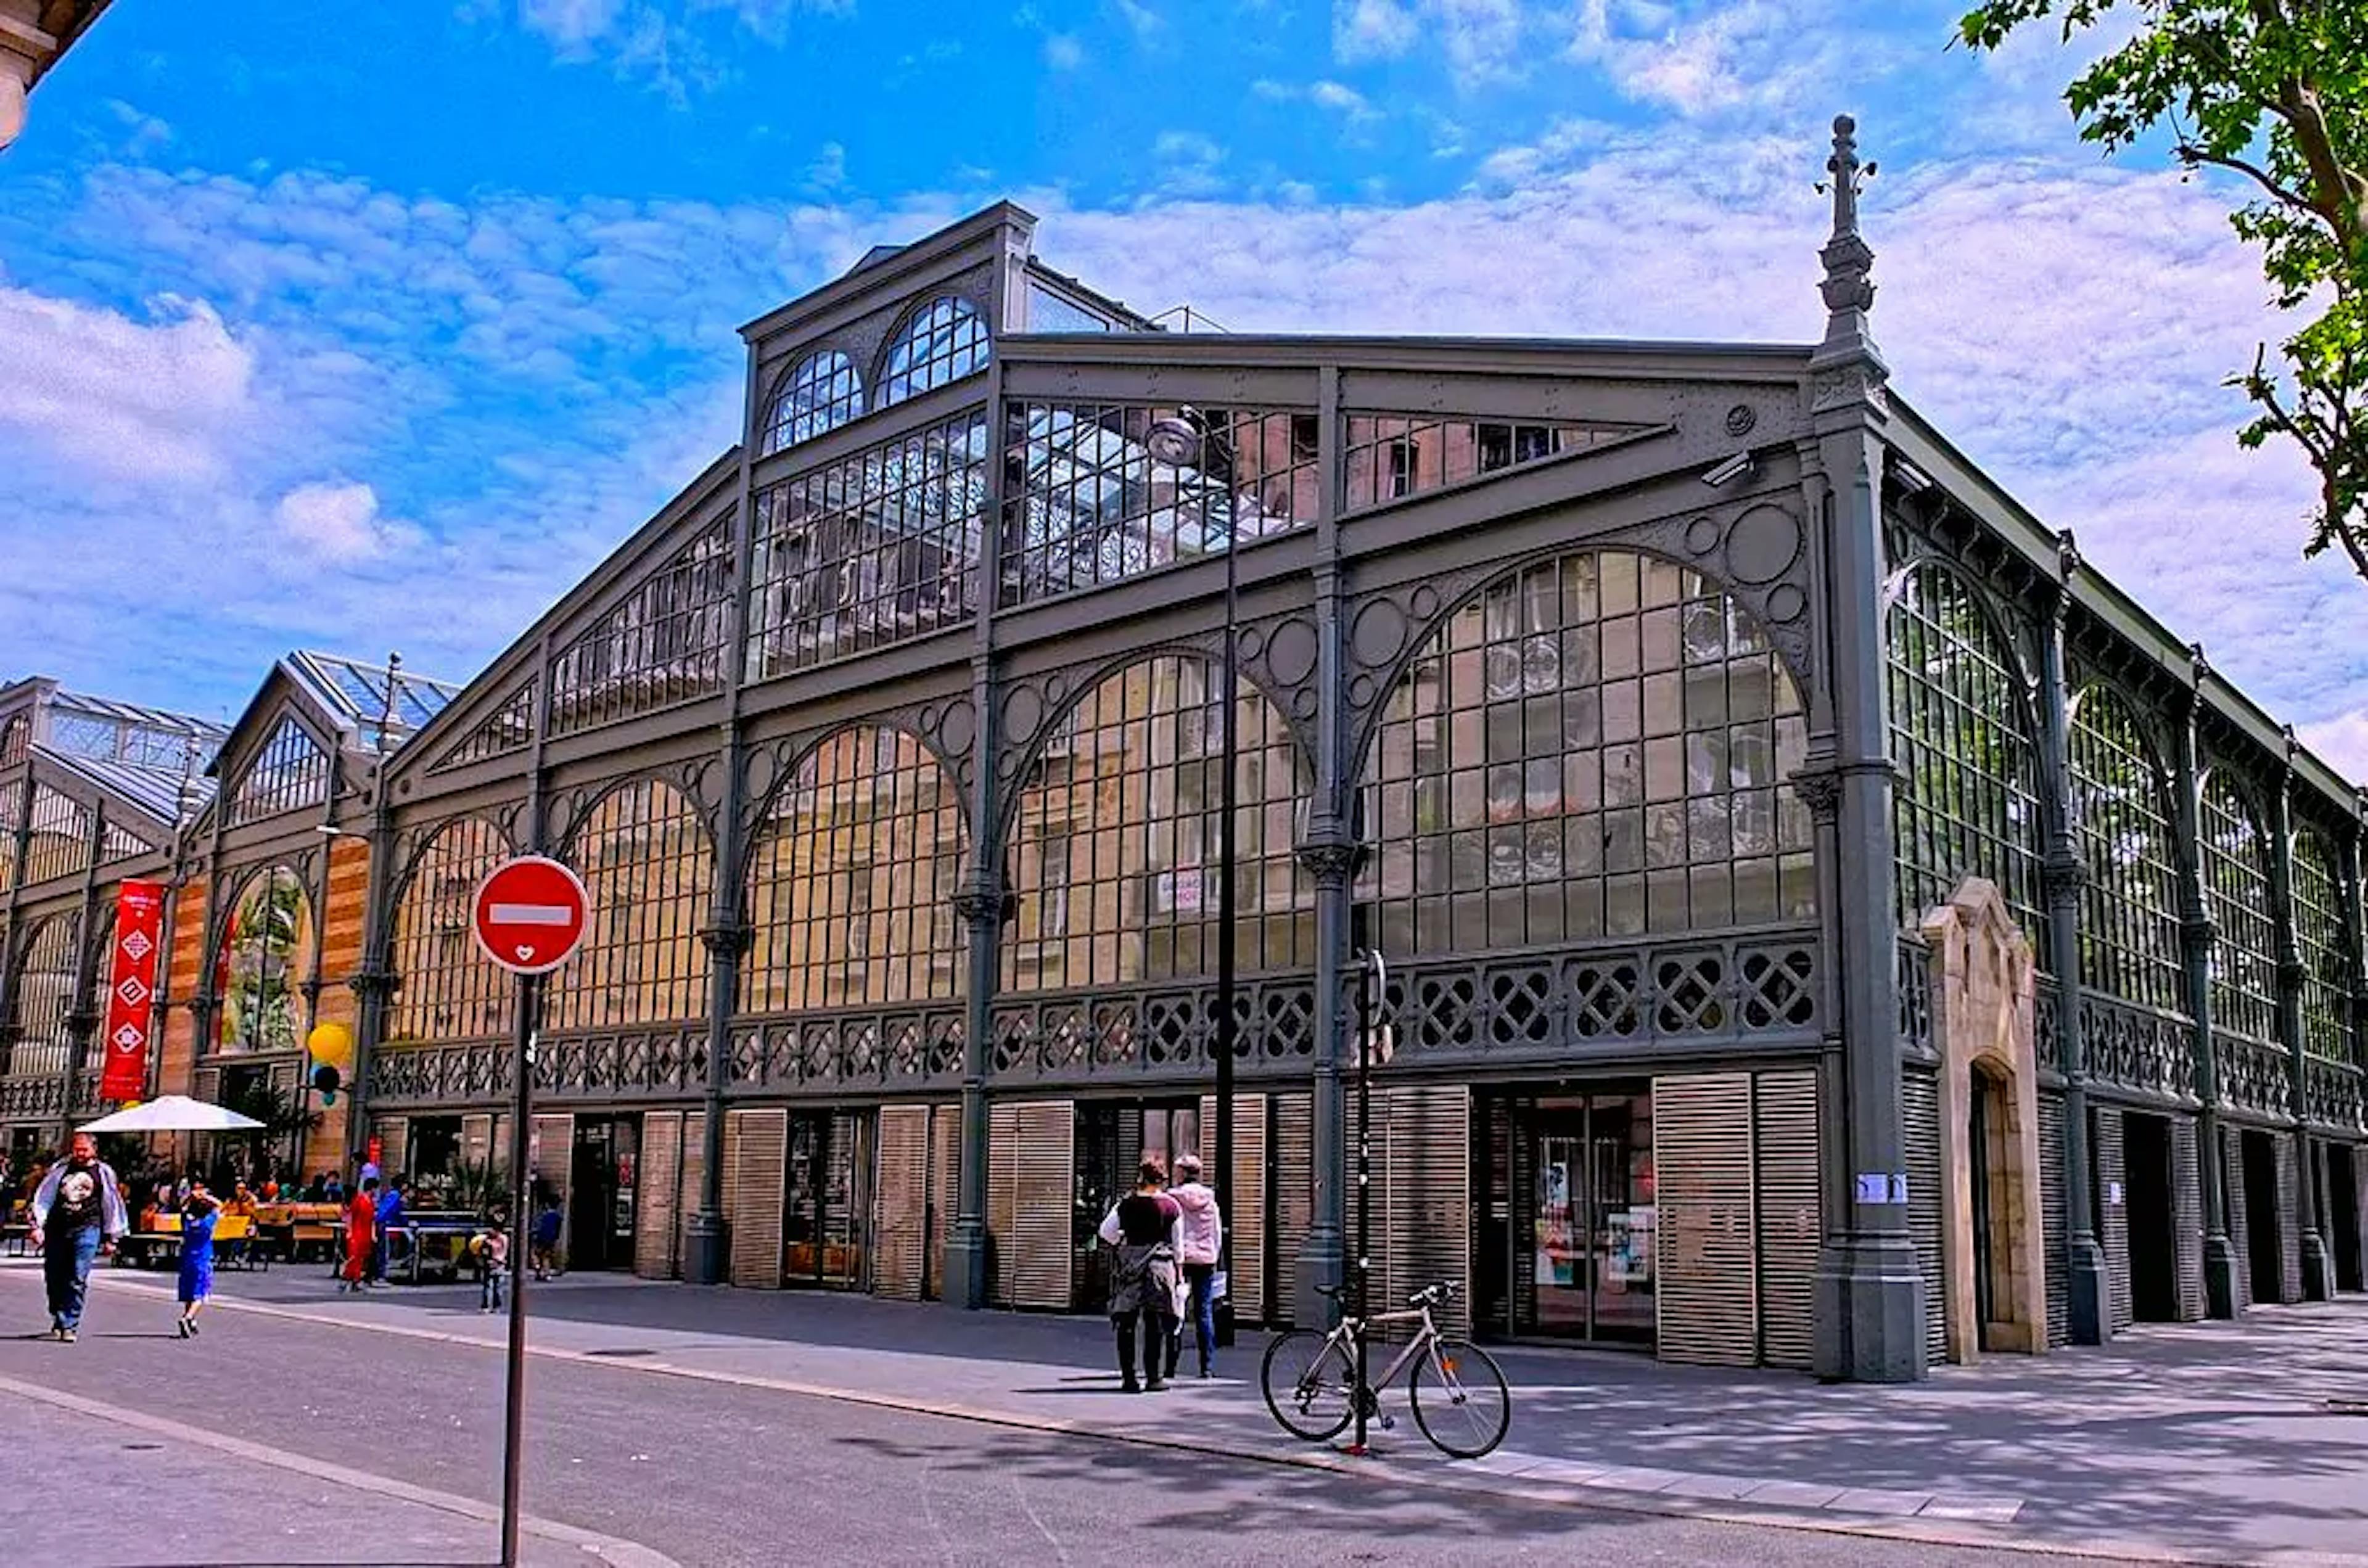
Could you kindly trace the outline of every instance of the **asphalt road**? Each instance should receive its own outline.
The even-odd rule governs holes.
[[[2019,1555],[1520,1504],[1268,1465],[1167,1453],[1099,1439],[1036,1433],[593,1365],[538,1360],[530,1364],[526,1504],[533,1514],[655,1548],[689,1567],[784,1563],[1469,1564],[1520,1562],[1928,1568],[2024,1562]],[[38,1277],[0,1272],[0,1324],[23,1326],[0,1339],[0,1375],[462,1496],[498,1500],[503,1419],[501,1357],[483,1349],[222,1310],[195,1342],[173,1337],[169,1302],[97,1291],[79,1345],[43,1341]],[[11,1434],[60,1431],[55,1420],[35,1424],[21,1398],[0,1392],[0,1416]],[[122,1430],[91,1418],[62,1439],[122,1451]],[[252,1563],[287,1562],[287,1541],[258,1524]],[[120,1490],[121,1460],[89,1472],[103,1493]],[[98,1513],[136,1517],[138,1497],[101,1496]],[[31,1476],[6,1460],[0,1445],[0,1495]],[[71,1553],[43,1556],[43,1568],[77,1568]]]

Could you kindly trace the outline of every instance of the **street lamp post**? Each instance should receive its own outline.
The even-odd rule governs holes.
[[[1204,550],[1212,529],[1208,483],[1222,475],[1224,540],[1224,649],[1219,687],[1221,773],[1219,784],[1217,992],[1213,1040],[1216,1119],[1213,1188],[1223,1226],[1218,1271],[1230,1280],[1231,1239],[1238,1219],[1233,1210],[1236,1053],[1237,1050],[1236,848],[1238,676],[1235,634],[1238,617],[1237,544],[1238,508],[1235,494],[1235,458],[1226,435],[1201,411],[1188,407],[1152,424],[1145,444],[1154,459],[1173,467],[1196,469],[1203,477],[1201,510]],[[1216,1344],[1222,1347],[1235,1344],[1235,1311],[1230,1289],[1213,1306]]]

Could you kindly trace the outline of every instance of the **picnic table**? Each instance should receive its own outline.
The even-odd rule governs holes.
[[[402,1277],[407,1283],[420,1284],[424,1272],[431,1272],[457,1280],[466,1261],[466,1242],[484,1228],[477,1216],[461,1211],[424,1210],[405,1215],[404,1221],[387,1230],[387,1278]],[[330,1268],[333,1275],[342,1274],[347,1223],[342,1216],[331,1224]]]

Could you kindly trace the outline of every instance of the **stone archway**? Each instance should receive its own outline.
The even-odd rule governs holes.
[[[1949,1357],[1961,1364],[1977,1361],[1983,1351],[2042,1354],[2047,1349],[2044,1240],[2040,1167],[2032,952],[1995,883],[1969,877],[1946,902],[1926,914],[1922,927],[1930,953],[1935,1040],[1941,1051],[1944,1305]]]

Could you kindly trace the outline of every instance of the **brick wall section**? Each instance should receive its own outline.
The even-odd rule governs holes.
[[[316,1021],[342,1023],[349,1031],[359,1032],[359,1001],[348,982],[361,965],[370,879],[370,849],[367,840],[339,836],[330,841],[326,900],[319,914],[322,985],[316,1011]],[[336,1105],[323,1111],[320,1123],[308,1137],[304,1162],[308,1170],[343,1165],[348,1122],[349,1097],[341,1092]],[[302,1069],[310,1074],[309,1057]]]
[[[168,998],[170,1005],[160,1043],[159,1093],[188,1095],[194,1093],[193,1066],[196,1046],[196,1021],[188,1005],[199,989],[203,974],[202,956],[208,881],[199,875],[177,892],[173,907]]]

